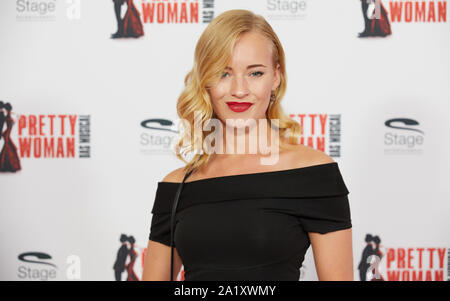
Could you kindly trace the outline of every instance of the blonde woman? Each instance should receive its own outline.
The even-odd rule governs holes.
[[[203,32],[196,46],[194,67],[185,78],[185,88],[178,100],[177,109],[180,118],[190,125],[177,146],[177,155],[186,165],[169,173],[158,185],[152,212],[152,220],[142,280],[174,280],[183,265],[185,280],[299,280],[299,271],[308,247],[312,245],[318,280],[353,280],[352,227],[347,190],[337,164],[327,154],[297,143],[301,126],[284,114],[280,103],[286,89],[286,76],[284,51],[274,31],[264,18],[246,10],[229,10],[216,17]],[[201,135],[194,136],[195,113],[199,115],[203,125],[218,119],[220,131],[216,131],[214,146],[203,142],[215,129],[201,129]],[[257,148],[256,153],[251,146],[255,137],[260,141],[274,141],[277,146],[275,160],[268,160],[267,148]],[[179,203],[175,210],[173,238],[171,228],[171,214],[178,188],[184,179],[184,185],[179,196]],[[240,138],[246,141],[244,152],[229,152]],[[194,155],[191,160],[187,160],[179,153],[185,145]],[[244,120],[250,127],[231,121]],[[174,266],[171,271],[171,254]]]

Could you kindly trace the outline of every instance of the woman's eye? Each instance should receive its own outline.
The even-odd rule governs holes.
[[[253,74],[257,73],[255,74],[261,74],[259,75],[258,76],[258,77],[263,75],[265,73],[258,71],[251,73]]]
[[[264,73],[260,71],[256,71],[251,73],[252,75],[256,74],[257,77],[259,77],[263,75]],[[228,72],[226,72],[222,74],[222,78],[226,77],[227,74],[228,76]]]

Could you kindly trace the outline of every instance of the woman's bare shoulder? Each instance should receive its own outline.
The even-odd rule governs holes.
[[[291,153],[290,151],[289,157],[290,165],[294,168],[298,168],[329,163],[335,162],[334,159],[322,151],[311,147],[299,144],[293,147]]]
[[[182,167],[172,171],[164,177],[162,181],[165,182],[174,182],[181,183],[184,177],[185,173],[184,167]]]

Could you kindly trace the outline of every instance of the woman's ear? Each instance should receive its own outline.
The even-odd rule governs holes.
[[[274,83],[272,89],[272,90],[276,90],[279,86],[281,82],[281,77],[280,66],[278,62],[277,65],[274,70]]]

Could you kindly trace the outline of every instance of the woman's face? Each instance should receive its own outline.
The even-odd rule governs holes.
[[[256,32],[248,32],[241,35],[234,47],[232,55],[231,61],[224,71],[218,83],[210,88],[209,93],[212,100],[213,109],[220,120],[225,124],[226,119],[242,119],[244,120],[253,119],[258,123],[260,119],[265,119],[270,100],[271,92],[279,86],[280,82],[279,63],[275,70],[272,60],[272,46],[270,40]],[[245,103],[252,103],[245,111],[245,106],[235,105],[237,106],[227,105],[228,102]]]

